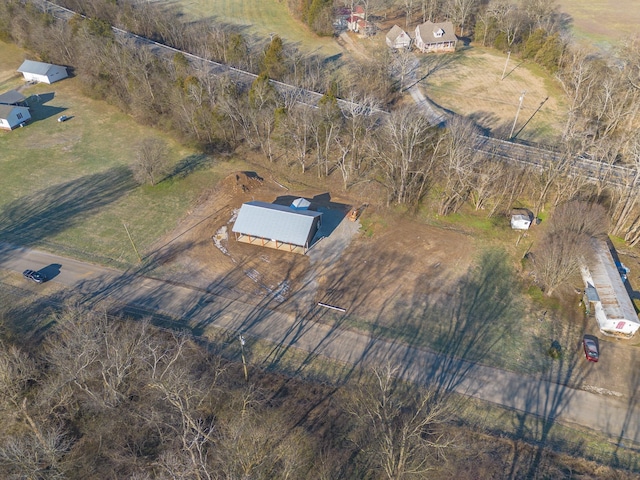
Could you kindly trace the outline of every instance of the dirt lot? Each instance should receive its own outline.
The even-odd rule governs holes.
[[[208,196],[173,232],[156,243],[151,250],[157,274],[170,275],[175,280],[218,292],[221,283],[238,294],[257,295],[256,299],[273,296],[282,309],[308,310],[309,305],[321,301],[346,308],[355,316],[369,318],[380,313],[391,299],[414,299],[420,289],[425,289],[424,277],[428,274],[434,280],[428,295],[436,295],[467,271],[474,254],[473,239],[465,234],[415,223],[401,216],[385,216],[368,207],[361,218],[368,228],[363,233],[359,222],[350,222],[345,216],[352,206],[361,206],[354,198],[334,197],[318,190],[286,190],[271,179],[263,178],[252,172],[238,172],[226,178]],[[231,231],[235,213],[244,202],[254,200],[282,203],[296,197],[304,197],[312,201],[312,208],[319,208],[333,217],[330,235],[320,241],[304,256],[237,242]]]

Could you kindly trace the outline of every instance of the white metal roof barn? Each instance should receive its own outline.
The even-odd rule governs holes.
[[[257,201],[252,201],[242,205],[232,230],[236,235],[236,240],[240,242],[258,245],[270,248],[304,254],[309,249],[312,240],[320,226],[322,213],[310,210],[301,210],[286,206]]]
[[[50,84],[68,77],[67,67],[29,60],[25,60],[17,71],[23,74],[24,80]]]
[[[602,240],[593,240],[594,256],[588,265],[584,265],[581,270],[583,279],[585,283],[587,296],[590,303],[594,304],[595,316],[597,322],[602,333],[615,336],[630,337],[634,335],[640,326],[640,321],[626,289],[623,281],[606,242]]]

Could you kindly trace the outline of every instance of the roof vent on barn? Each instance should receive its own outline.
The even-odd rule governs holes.
[[[303,198],[297,198],[297,199],[293,201],[290,207],[296,210],[308,210],[310,203],[309,201]]]

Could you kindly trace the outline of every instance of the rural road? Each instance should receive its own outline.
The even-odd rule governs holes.
[[[544,418],[549,428],[555,422],[577,425],[605,433],[621,444],[627,441],[640,442],[640,410],[637,398],[618,398],[570,388],[546,379],[534,378],[441,356],[428,351],[315,322],[309,319],[313,314],[300,318],[270,309],[267,305],[255,305],[232,298],[213,294],[202,290],[106,268],[39,251],[0,244],[0,283],[28,268],[59,272],[51,280],[83,295],[86,301],[92,305],[106,299],[184,319],[184,324],[197,334],[209,327],[216,327],[267,340],[277,345],[269,355],[273,356],[290,348],[326,357],[348,364],[363,366],[381,366],[389,363],[398,368],[398,375],[420,384],[434,383],[440,387],[513,409],[522,414],[523,420],[528,414]],[[47,285],[34,285],[28,287],[43,294]]]

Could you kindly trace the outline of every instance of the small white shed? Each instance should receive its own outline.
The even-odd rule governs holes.
[[[519,213],[517,214],[512,214],[511,219],[511,228],[515,230],[527,230],[531,227],[532,220],[530,216],[526,214]]]
[[[11,105],[0,105],[0,129],[7,130],[11,130],[24,124],[31,119],[30,113],[27,107]]]
[[[50,84],[65,78],[69,75],[65,67],[31,60],[25,60],[18,70],[18,72],[22,73],[26,81],[30,81]]]

